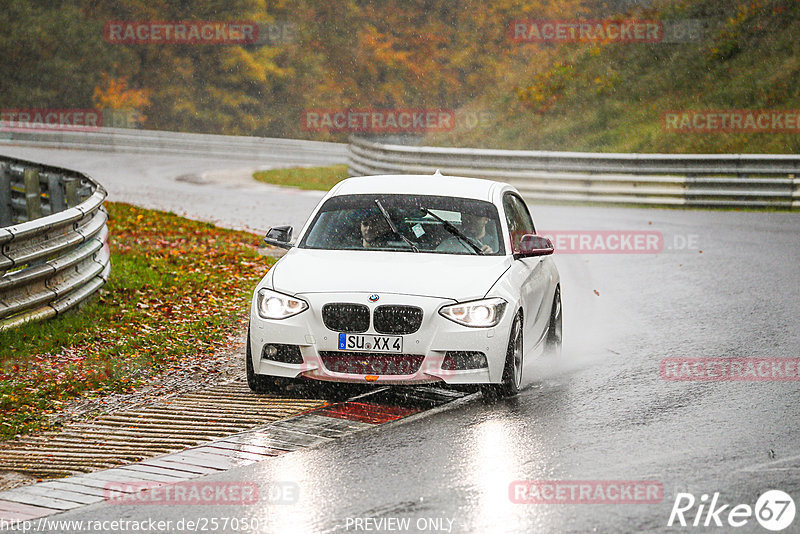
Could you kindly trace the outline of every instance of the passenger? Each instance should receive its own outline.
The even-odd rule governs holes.
[[[490,218],[476,214],[466,213],[461,214],[461,231],[478,245],[482,253],[487,254],[493,254],[498,250],[496,237],[488,232],[487,228]],[[469,253],[475,250],[456,236],[452,236],[446,239],[438,246],[436,250],[442,252],[462,252]]]

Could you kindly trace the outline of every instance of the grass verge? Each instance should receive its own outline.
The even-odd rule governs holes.
[[[260,181],[281,186],[288,186],[308,190],[319,190],[328,191],[339,182],[348,178],[347,165],[336,165],[324,167],[298,167],[260,171],[254,172],[254,178]]]
[[[101,292],[78,310],[41,323],[30,323],[16,329],[0,332],[0,441],[43,428],[49,414],[60,410],[68,400],[81,396],[128,391],[177,363],[212,352],[246,323],[250,297],[257,282],[274,260],[257,255],[259,237],[249,233],[218,228],[211,224],[193,221],[168,213],[139,208],[119,203],[105,203],[108,210],[112,268],[110,280]]]

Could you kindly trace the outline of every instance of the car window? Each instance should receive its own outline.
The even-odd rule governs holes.
[[[535,227],[531,216],[523,200],[518,196],[512,193],[507,193],[504,197],[503,204],[511,241],[512,245],[512,251],[515,253],[519,251],[519,244],[523,235],[535,233]]]
[[[332,197],[323,204],[298,246],[302,248],[336,250],[384,250],[413,252],[408,240],[422,252],[445,254],[475,254],[475,249],[448,230],[442,220],[446,221],[474,240],[485,255],[501,255],[505,254],[498,211],[492,203],[481,200],[427,195],[366,194],[362,195],[343,195]],[[384,207],[396,229],[403,237],[395,233],[381,212],[376,200]]]

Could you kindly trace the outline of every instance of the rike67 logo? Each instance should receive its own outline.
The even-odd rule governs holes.
[[[782,531],[792,524],[796,513],[795,504],[791,496],[780,490],[768,490],[757,499],[754,508],[747,504],[740,504],[733,506],[727,503],[721,503],[719,499],[719,492],[715,492],[709,503],[709,494],[703,494],[698,501],[692,493],[678,493],[668,520],[667,526],[696,527],[721,527],[725,526],[737,528],[747,525],[755,517],[756,521],[764,528],[771,531]]]

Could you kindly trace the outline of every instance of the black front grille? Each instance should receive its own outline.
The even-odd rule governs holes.
[[[326,369],[337,373],[363,375],[411,375],[418,371],[424,359],[424,355],[392,354],[357,352],[320,351],[320,356]]]
[[[383,305],[377,307],[374,312],[373,319],[374,328],[378,333],[385,334],[410,334],[416,332],[422,324],[423,312],[421,308],[411,306],[391,305]]]
[[[325,326],[329,329],[336,332],[353,333],[360,333],[365,332],[369,329],[370,319],[370,314],[369,309],[366,305],[350,303],[329,303],[322,306],[322,316]]]

